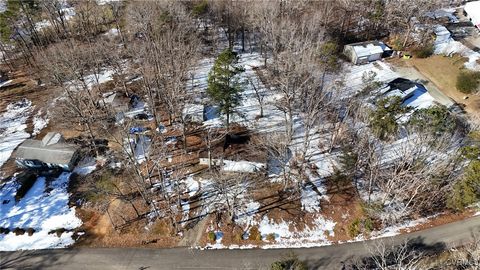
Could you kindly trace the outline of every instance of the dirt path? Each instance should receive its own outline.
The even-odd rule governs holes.
[[[202,218],[193,228],[185,232],[182,239],[179,244],[179,246],[189,247],[193,247],[198,246],[205,230],[205,228],[207,224],[208,219],[206,218]]]
[[[98,220],[96,224],[92,229],[92,233],[98,236],[104,236],[111,230],[113,230],[111,222],[111,221],[106,211]],[[110,204],[108,208],[108,211],[113,212],[117,210],[120,205],[120,200],[118,199],[114,199]]]

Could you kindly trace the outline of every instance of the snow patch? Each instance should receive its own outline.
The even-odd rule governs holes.
[[[33,121],[34,129],[32,135],[33,136],[38,135],[41,131],[43,129],[48,125],[49,121],[49,120],[46,116],[42,116],[42,112],[40,109],[37,114],[34,116]]]
[[[0,116],[0,166],[2,166],[10,157],[15,148],[19,145],[31,135],[24,131],[27,127],[26,122],[28,118],[31,111],[32,106],[31,101],[25,99],[8,105],[5,112]]]
[[[480,68],[476,60],[480,59],[480,53],[474,51],[466,46],[460,42],[454,40],[451,36],[451,34],[446,27],[440,25],[436,25],[434,29],[436,36],[436,40],[434,44],[435,48],[434,53],[444,55],[450,56],[456,54],[469,59],[465,64],[465,67],[472,70],[479,70]]]
[[[69,197],[67,189],[70,173],[63,173],[51,183],[47,183],[45,177],[38,177],[35,183],[23,198],[16,202],[14,197],[19,186],[14,179],[6,183],[0,191],[0,199],[2,203],[0,210],[0,227],[7,228],[12,230],[18,227],[23,229],[32,228],[36,231],[31,237],[27,235],[16,236],[13,232],[6,235],[0,235],[0,251],[5,251],[23,249],[40,249],[65,247],[72,244],[74,241],[71,237],[73,233],[65,233],[60,237],[47,233],[60,228],[71,230],[77,228],[82,224],[81,220],[75,215],[75,208],[68,207]]]

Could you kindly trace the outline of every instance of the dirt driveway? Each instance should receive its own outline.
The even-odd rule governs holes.
[[[434,97],[437,102],[445,106],[449,107],[453,105],[454,101],[448,96],[442,92],[436,84],[432,82],[430,78],[421,73],[412,63],[413,62],[409,62],[402,60],[396,59],[390,63],[392,63],[396,72],[400,74],[404,77],[409,79],[421,81],[427,88],[429,93]]]
[[[456,79],[465,62],[463,58],[456,56],[452,57],[448,57],[437,55],[435,55],[425,59],[408,59],[410,60],[396,59],[391,62],[395,67],[397,72],[410,78],[417,78],[431,82],[425,84],[431,94],[441,103],[447,106],[453,104],[452,100],[458,103],[465,105],[465,110],[472,116],[476,118],[480,117],[480,95],[476,94],[469,94],[469,95],[462,93],[456,89]],[[468,96],[468,100],[464,98]]]

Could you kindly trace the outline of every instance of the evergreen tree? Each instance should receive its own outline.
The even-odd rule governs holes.
[[[214,102],[218,104],[221,112],[226,114],[227,119],[226,120],[227,129],[229,128],[230,116],[234,107],[238,105],[241,99],[241,95],[240,94],[242,90],[240,82],[237,75],[245,71],[243,67],[238,64],[238,55],[230,49],[225,49],[218,57],[215,61],[214,65],[208,76],[208,84],[207,93]]]
[[[437,136],[441,136],[445,133],[453,133],[456,127],[456,122],[454,117],[453,117],[445,106],[432,106],[432,107],[420,109],[414,112],[411,117],[409,121],[409,125],[415,129],[421,131],[427,131]]]
[[[455,184],[453,188],[453,192],[447,203],[450,208],[457,210],[461,210],[471,204],[478,202],[480,199],[480,161],[476,160],[472,161],[466,169],[464,177],[460,181]]]
[[[399,96],[394,96],[381,99],[377,102],[375,110],[371,112],[370,117],[370,124],[373,132],[376,136],[382,140],[387,140],[391,136],[396,134],[398,130],[399,126],[397,119],[403,114],[409,111],[410,108],[402,106],[402,100]]]

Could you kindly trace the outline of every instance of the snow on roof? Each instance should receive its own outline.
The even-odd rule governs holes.
[[[266,168],[266,165],[262,163],[246,161],[241,161],[223,160],[223,170],[225,171],[244,172],[248,173],[257,172],[261,170]]]
[[[374,41],[366,41],[368,42],[364,42],[349,44],[346,46],[352,46],[357,56],[357,57],[361,57],[371,55],[382,53],[387,50],[391,49],[382,42]]]
[[[480,1],[472,1],[474,2],[469,2],[465,4],[464,10],[471,19],[473,24],[478,27],[480,27]]]

